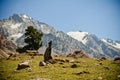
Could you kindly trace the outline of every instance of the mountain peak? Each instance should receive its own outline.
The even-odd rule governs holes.
[[[73,32],[72,31],[67,33],[67,34],[73,38],[77,40],[82,42],[84,44],[87,42],[84,40],[82,39],[90,33],[87,32],[77,31]]]
[[[10,19],[8,20],[12,20],[14,22],[18,23],[19,22],[20,23],[25,21],[28,20],[32,19],[32,18],[25,14],[14,14],[8,18]]]

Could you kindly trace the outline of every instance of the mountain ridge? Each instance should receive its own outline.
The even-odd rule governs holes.
[[[53,28],[53,27],[48,25],[48,24],[37,21],[30,17],[25,14],[14,14],[14,15],[9,18],[10,19],[2,20],[0,22],[0,33],[5,35],[11,40],[15,42],[18,46],[21,45],[25,45],[24,42],[24,36],[25,30],[27,27],[28,26],[34,26],[39,32],[43,32],[44,35],[42,39],[43,43],[43,46],[47,47],[47,41],[48,43],[51,39],[53,42],[53,51],[58,54],[62,54],[66,55],[76,50],[82,50],[90,56],[93,57],[103,57],[103,56],[112,58],[118,56],[120,56],[120,50],[115,48],[116,47],[112,47],[112,46],[105,43],[100,40],[94,35],[90,35],[84,36],[84,40],[89,40],[85,42],[85,44],[81,41],[79,41],[73,38],[69,35],[61,31],[58,31]]]

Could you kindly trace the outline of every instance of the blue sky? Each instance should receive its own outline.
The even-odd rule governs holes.
[[[0,19],[7,18],[15,13],[21,14],[19,13],[24,13],[28,15],[41,22],[47,23],[48,24],[52,26],[57,30],[65,32],[74,31],[79,31],[77,30],[84,31],[97,35],[100,38],[109,38],[115,40],[119,40],[120,42],[120,0],[0,0]]]

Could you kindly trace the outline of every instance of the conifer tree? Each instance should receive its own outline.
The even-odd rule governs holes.
[[[42,46],[42,42],[41,39],[43,35],[43,34],[38,32],[37,29],[36,29],[32,26],[28,26],[28,27],[25,31],[25,37],[24,41],[27,45],[24,46],[24,49],[29,50],[37,50]]]

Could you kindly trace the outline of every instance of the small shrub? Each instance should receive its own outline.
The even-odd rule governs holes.
[[[18,47],[16,50],[17,52],[22,53],[26,51],[26,49],[21,47]]]

